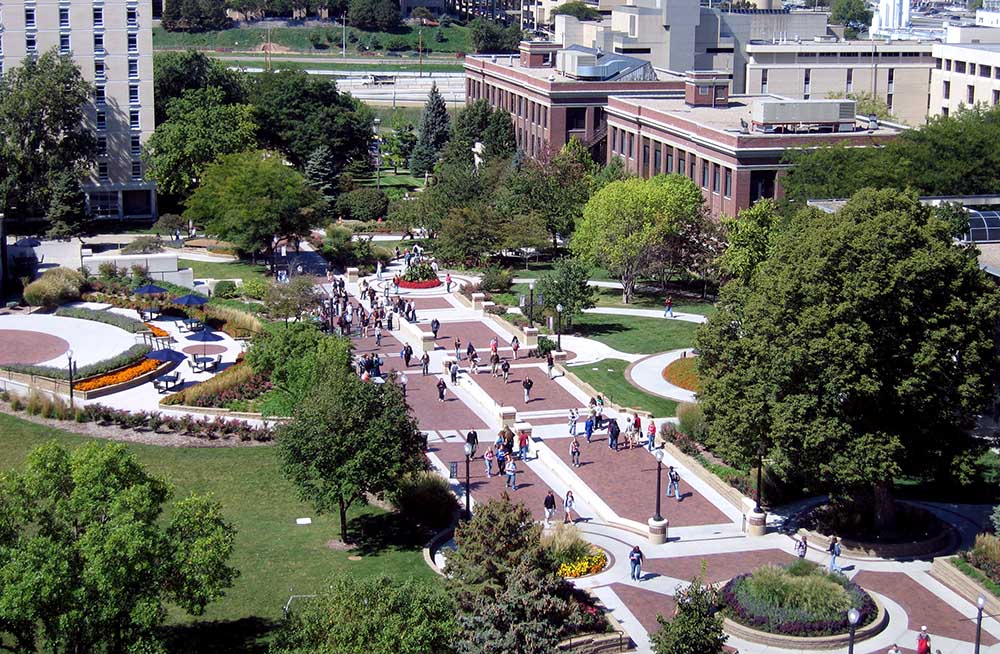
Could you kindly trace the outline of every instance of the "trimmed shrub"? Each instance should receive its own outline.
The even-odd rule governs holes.
[[[539,336],[537,342],[536,350],[539,357],[546,357],[549,352],[553,352],[557,350],[557,342],[544,336]]]
[[[396,491],[392,494],[391,502],[401,513],[420,525],[432,530],[440,530],[450,525],[458,508],[458,500],[452,492],[446,480],[431,472],[421,472],[408,475],[402,479]]]
[[[483,271],[480,286],[490,292],[506,292],[511,288],[514,276],[512,271],[498,266],[489,266]]]
[[[267,293],[269,286],[267,280],[259,278],[252,278],[244,280],[242,287],[242,292],[244,296],[259,300],[263,300]]]
[[[551,552],[555,565],[571,564],[580,560],[591,553],[591,545],[583,539],[579,530],[574,524],[556,524],[555,528],[542,534],[542,544]]]
[[[125,245],[121,250],[122,254],[128,255],[141,254],[152,254],[162,252],[164,248],[161,240],[159,236],[147,235],[137,237],[132,242]]]
[[[367,187],[353,190],[338,197],[336,204],[336,209],[343,217],[364,222],[374,221],[385,216],[388,210],[388,199],[384,192],[378,189]]]
[[[29,284],[24,288],[23,295],[25,302],[32,306],[54,307],[64,303],[79,300],[83,289],[86,285],[86,279],[77,271],[66,268],[54,268],[47,271],[37,280]]]
[[[707,436],[707,423],[702,409],[699,404],[683,402],[678,404],[677,408],[678,426],[680,431],[698,443],[704,444]]]
[[[152,228],[155,233],[172,237],[174,236],[175,232],[179,232],[182,238],[187,234],[188,228],[188,223],[181,215],[167,213],[161,215]]]
[[[408,267],[402,278],[405,281],[413,282],[432,281],[438,281],[438,275],[428,263],[417,263]]]
[[[87,320],[111,325],[122,329],[131,333],[139,333],[148,329],[142,321],[118,314],[107,311],[99,311],[83,308],[60,308],[55,313],[56,316]]]
[[[214,293],[216,297],[226,299],[231,299],[239,297],[239,291],[235,282],[228,280],[223,280],[216,283]]]

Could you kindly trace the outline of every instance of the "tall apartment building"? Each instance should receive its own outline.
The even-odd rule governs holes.
[[[992,106],[1000,104],[1000,44],[934,44],[933,51],[938,66],[932,71],[930,90],[930,110],[932,115],[947,115],[957,112],[960,107],[981,104]]]
[[[91,211],[98,216],[123,218],[156,216],[155,184],[145,179],[141,153],[143,145],[154,129],[154,105],[151,0],[4,0],[0,5],[0,71],[16,67],[25,59],[54,48],[73,57],[84,78],[96,87],[92,101],[85,111],[85,121],[97,138],[97,164],[83,184]]]

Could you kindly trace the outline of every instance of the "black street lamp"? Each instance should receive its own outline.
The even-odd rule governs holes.
[[[465,516],[467,520],[471,519],[471,507],[470,502],[471,498],[470,493],[470,462],[473,451],[473,446],[469,443],[465,443],[464,450],[466,459],[465,480]]]
[[[761,503],[762,485],[762,456],[759,453],[756,480],[756,492],[754,512],[758,514],[762,513]]]
[[[561,344],[561,316],[564,308],[561,303],[556,305],[557,317],[557,350],[561,352],[562,351]]]
[[[657,449],[654,454],[654,456],[657,462],[657,479],[656,490],[655,513],[653,517],[654,521],[659,522],[663,520],[661,513],[661,480],[662,462],[664,458],[664,451],[661,449]]]
[[[849,639],[848,654],[853,654],[854,650],[854,643],[856,627],[860,619],[860,614],[858,610],[852,607],[848,612],[848,619],[850,626]]]
[[[71,349],[67,351],[69,374],[69,390],[71,409],[74,407],[74,390],[73,386],[74,382],[74,370],[73,351]]]
[[[533,293],[535,286],[535,281],[531,280],[529,283],[529,295],[528,314],[529,328],[533,327],[533,308],[534,304]]]
[[[977,597],[976,605],[977,603],[977,622],[974,654],[980,654],[981,636],[981,631],[984,607],[986,603],[986,598],[981,595]]]

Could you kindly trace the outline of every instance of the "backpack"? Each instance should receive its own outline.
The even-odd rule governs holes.
[[[675,470],[670,472],[669,476],[671,481],[674,482],[679,482],[680,478],[679,473]]]

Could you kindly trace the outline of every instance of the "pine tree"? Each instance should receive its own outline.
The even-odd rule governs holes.
[[[432,146],[435,153],[439,152],[448,141],[450,133],[450,119],[447,113],[446,103],[437,88],[436,83],[433,83],[422,116],[420,137]]]
[[[437,159],[437,154],[431,145],[421,138],[414,147],[410,158],[409,167],[412,175],[421,175],[427,172],[432,172]]]
[[[86,203],[84,194],[80,184],[80,172],[73,169],[64,169],[53,173],[49,182],[50,195],[47,216],[50,223],[50,228],[47,234],[50,238],[69,238],[79,235],[84,231],[88,217],[86,209]]]
[[[304,172],[309,185],[317,191],[328,197],[334,195],[337,185],[337,165],[333,153],[327,145],[321,145],[313,151],[306,164]]]

